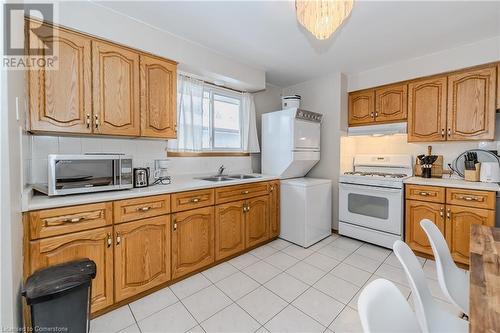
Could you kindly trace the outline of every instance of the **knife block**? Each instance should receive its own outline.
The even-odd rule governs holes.
[[[465,170],[464,173],[464,177],[466,181],[477,182],[481,181],[480,180],[480,169],[481,163],[476,163],[475,166],[475,170]]]

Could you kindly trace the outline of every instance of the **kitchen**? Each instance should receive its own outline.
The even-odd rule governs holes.
[[[2,158],[6,163],[3,192],[2,220],[18,221],[2,227],[2,257],[11,252],[5,259],[8,291],[5,323],[21,322],[21,291],[26,278],[40,268],[35,250],[23,253],[23,244],[51,244],[50,240],[72,241],[70,236],[95,230],[111,230],[101,233],[102,262],[111,261],[104,282],[96,289],[94,281],[102,281],[102,272],[94,280],[93,291],[98,291],[102,306],[92,310],[91,331],[162,331],[165,318],[184,318],[173,331],[202,330],[282,331],[295,324],[302,331],[362,331],[358,310],[359,291],[378,276],[392,281],[411,302],[411,288],[390,244],[342,228],[355,226],[344,218],[349,195],[342,191],[346,173],[375,167],[357,156],[372,154],[378,156],[407,155],[398,172],[410,177],[393,181],[399,185],[399,211],[391,206],[387,212],[399,216],[399,232],[388,232],[405,241],[419,257],[435,300],[448,308],[452,302],[441,292],[430,245],[419,223],[422,217],[437,221],[446,240],[456,236],[460,241],[449,249],[461,268],[468,267],[468,241],[461,233],[448,235],[446,215],[448,209],[464,223],[471,220],[456,208],[476,209],[487,225],[494,226],[496,183],[450,180],[446,172],[460,154],[470,149],[496,150],[497,118],[499,39],[494,25],[498,3],[426,4],[394,4],[355,2],[352,13],[331,40],[319,41],[307,30],[299,30],[294,3],[261,3],[271,13],[284,9],[291,25],[310,57],[322,60],[292,71],[276,55],[283,51],[277,49],[259,59],[268,66],[240,64],[237,60],[249,49],[231,50],[215,42],[203,48],[202,34],[222,33],[222,27],[212,25],[216,17],[227,16],[236,24],[240,8],[256,14],[264,10],[255,3],[228,3],[228,7],[209,3],[198,7],[193,3],[156,3],[143,8],[135,3],[60,3],[56,26],[83,45],[86,80],[82,81],[83,98],[77,104],[86,110],[76,122],[81,127],[70,134],[64,112],[58,121],[34,117],[36,94],[43,92],[50,107],[52,93],[30,87],[26,96],[24,71],[4,73],[5,109],[13,110],[2,123]],[[330,194],[324,194],[329,213],[318,220],[330,220],[328,235],[323,241],[304,244],[284,232],[294,218],[302,223],[316,219],[296,212],[285,218],[284,204],[301,211],[291,193],[305,184],[288,184],[280,172],[269,175],[263,162],[266,154],[266,114],[282,109],[282,96],[301,95],[300,109],[311,111],[321,125],[321,150],[318,162],[313,150],[306,153],[311,163],[292,176],[329,180],[331,187]],[[394,37],[402,44],[386,61],[382,47],[360,60],[339,57],[348,65],[337,67],[323,54],[311,50],[325,43],[333,48],[327,54],[347,48],[346,35],[360,38],[364,19],[376,13],[391,19],[405,11],[428,12],[430,7],[435,13],[430,20],[450,10],[456,15],[447,28],[460,29],[459,19],[471,11],[484,19],[481,26],[462,39],[449,32],[450,43],[437,46],[422,42],[433,34],[407,29],[419,39],[420,49],[414,52],[404,46],[404,33]],[[114,153],[117,160],[132,158],[132,168],[141,168],[136,177],[166,183],[118,191],[48,197],[32,191],[32,184],[50,184],[50,155],[81,155]],[[107,76],[106,55],[115,52],[137,69],[137,86],[127,87],[134,94],[132,99],[115,99],[116,88],[98,82]],[[194,116],[198,109],[188,101],[197,95],[209,109],[229,116],[223,119],[209,114],[207,130],[199,133],[201,147],[212,144],[211,151],[194,152],[192,138],[182,134],[186,127],[180,114]],[[99,205],[92,208],[101,218],[88,228],[71,222],[64,230],[45,232],[36,221],[50,220],[50,212],[61,208],[63,217],[81,214],[74,208],[81,205]],[[415,177],[417,155],[426,154],[428,145],[432,145],[432,155],[442,156],[443,179]],[[477,137],[452,137],[475,121],[456,123],[451,111],[458,104],[459,111],[479,107],[483,112]],[[226,208],[228,226],[241,237],[237,249],[217,248],[217,226]],[[434,137],[414,139],[433,125],[433,115],[423,115],[425,122],[411,117],[421,106],[445,122]],[[174,263],[175,242],[188,241],[209,246],[196,248],[198,263],[185,265],[182,260],[193,260],[192,253],[180,254]],[[453,98],[476,83],[486,103],[472,107],[467,99],[457,103]],[[138,208],[151,226],[142,242],[126,239],[134,224],[141,227]],[[179,19],[211,11],[200,23],[212,28],[196,34]],[[234,127],[214,124],[220,119],[230,122],[234,105],[240,106],[239,141],[234,145]],[[430,81],[437,89],[423,90],[429,100],[439,95],[439,104],[427,103],[412,92],[418,91],[417,83]],[[391,108],[397,100],[400,113],[384,120],[375,115],[384,106]],[[155,246],[123,249],[138,256],[120,258],[120,244],[149,244],[149,238]],[[62,82],[55,95],[56,106],[73,102],[59,91],[74,92]],[[166,107],[155,121],[154,103],[148,108],[144,96],[149,96]],[[111,110],[128,108],[140,110],[127,119]],[[166,82],[170,95],[155,95],[154,86]],[[219,183],[201,179],[219,174],[234,177]],[[182,228],[184,222],[194,219],[205,230]],[[376,28],[382,44],[389,39],[385,25]],[[218,137],[231,147],[222,152],[215,150]],[[141,269],[139,264],[147,253],[158,253]],[[150,18],[145,11],[150,6],[163,14]],[[259,297],[269,302],[265,310],[258,311]],[[177,228],[160,219],[163,215],[177,221]],[[409,224],[409,208],[417,205],[413,222]],[[162,139],[152,139],[159,127],[163,127]],[[478,152],[480,162],[487,162],[490,156]],[[350,102],[356,94],[362,97],[359,105]],[[155,20],[169,14],[170,24]],[[109,61],[110,73],[116,72],[114,59]],[[311,122],[297,113],[294,121]],[[452,81],[465,82],[454,91]],[[368,183],[388,180],[366,177]],[[214,310],[204,309],[212,298]],[[281,27],[268,35],[279,36]],[[272,45],[270,36],[261,45]],[[376,104],[386,95],[388,103]],[[147,78],[158,81],[148,87]],[[387,165],[374,172],[387,172]],[[133,267],[120,273],[118,267]],[[72,53],[66,46],[58,51]],[[323,300],[328,306],[314,306]],[[171,260],[166,266],[161,256]],[[257,33],[248,38],[262,39]],[[424,101],[410,102],[416,96]],[[302,157],[294,153],[294,162]]]

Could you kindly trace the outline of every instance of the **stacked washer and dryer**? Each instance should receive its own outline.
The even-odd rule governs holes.
[[[281,225],[280,238],[287,240],[303,247],[308,247],[327,237],[331,234],[332,215],[332,180],[304,177],[320,159],[320,136],[322,116],[321,114],[296,108],[290,108],[262,115],[262,174],[279,176],[281,180]]]

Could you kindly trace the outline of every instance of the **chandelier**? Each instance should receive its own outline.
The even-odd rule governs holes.
[[[297,18],[300,23],[318,39],[321,40],[329,38],[350,14],[353,6],[353,0],[295,0],[296,12]]]

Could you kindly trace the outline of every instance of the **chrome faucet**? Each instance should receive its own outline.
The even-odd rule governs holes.
[[[216,175],[221,176],[222,176],[224,172],[225,168],[224,165],[221,165],[218,170],[218,174]]]

